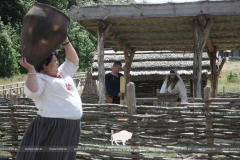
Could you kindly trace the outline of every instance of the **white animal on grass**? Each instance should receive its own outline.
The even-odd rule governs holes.
[[[112,142],[112,146],[113,144],[114,146],[113,141],[118,145],[120,145],[116,142],[118,141],[122,141],[123,145],[125,145],[125,142],[129,139],[131,139],[132,135],[132,133],[125,130],[123,130],[118,133],[112,134],[111,136],[111,140],[110,141]]]

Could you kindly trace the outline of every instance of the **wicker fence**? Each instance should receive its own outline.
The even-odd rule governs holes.
[[[83,104],[83,108],[84,114],[82,118],[82,132],[77,154],[77,158],[84,159],[171,159],[171,157],[180,157],[178,159],[182,159],[180,152],[185,155],[196,154],[201,158],[206,159],[240,159],[240,140],[239,136],[240,132],[240,107],[238,103],[240,99],[209,99],[210,90],[205,88],[205,98],[201,99],[195,99],[198,103],[186,104],[181,107],[149,106],[136,106],[135,91],[134,84],[130,83],[127,87],[127,106],[108,104]],[[26,99],[21,100],[20,97],[17,101],[13,94],[12,101],[6,101],[6,99],[1,99],[2,105],[0,108],[1,119],[0,121],[1,125],[0,129],[1,133],[1,146],[5,148],[8,152],[12,152],[13,158],[17,152],[12,149],[16,148],[22,137],[26,128],[36,115],[36,108]],[[125,130],[133,133],[132,138],[123,145],[119,142],[120,145],[111,142],[111,133],[105,132],[110,129],[115,132]],[[21,105],[21,103],[27,103],[30,105]],[[5,147],[10,147],[10,150]],[[18,105],[12,105],[19,103]]]
[[[86,81],[86,76],[87,72],[77,72],[79,73],[75,73],[73,77],[73,79],[76,85],[76,87],[80,87],[78,86],[83,87],[85,85]]]
[[[0,97],[3,98],[10,98],[10,96],[11,92],[13,92],[17,94],[18,96],[25,97],[24,92],[24,82],[17,82],[19,83],[15,83],[4,85],[0,85]]]
[[[4,85],[0,85],[0,98],[10,98],[10,94],[13,93],[14,93],[18,96],[16,97],[26,97],[24,93],[24,83],[26,82],[19,82],[17,83],[8,84]],[[81,87],[83,88],[85,84],[86,80],[86,72],[79,72],[74,74],[73,79],[75,83],[76,87]]]

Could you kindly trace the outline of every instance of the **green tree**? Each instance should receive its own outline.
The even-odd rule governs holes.
[[[1,68],[0,72],[0,76],[1,78],[6,77],[10,77],[14,75],[14,74],[18,74],[20,73],[18,63],[18,58],[20,55],[18,51],[20,47],[19,40],[20,37],[16,34],[16,30],[12,27],[10,23],[8,25],[4,25],[4,24],[1,20],[1,16],[0,19],[0,58],[0,68]]]
[[[0,15],[2,20],[4,24],[4,25],[8,25],[8,23],[11,23],[12,27],[15,27],[15,25],[20,25],[23,17],[25,15],[24,6],[21,2],[20,0],[14,0],[8,1],[4,0],[0,0]]]
[[[1,77],[10,76],[14,74],[19,73],[19,66],[21,73],[26,73],[26,70],[18,65],[18,56],[20,56],[21,49],[20,45],[21,41],[21,27],[23,18],[33,5],[37,2],[47,4],[53,6],[57,8],[66,14],[69,8],[73,5],[79,6],[83,6],[86,4],[96,5],[98,3],[109,4],[118,3],[128,3],[134,0],[14,0],[8,1],[4,0],[0,0],[1,3],[0,8],[0,16],[2,16],[1,28],[0,37],[1,48],[0,52],[0,65],[3,66],[0,75]],[[76,22],[71,21],[69,28],[69,39],[73,45],[80,59],[79,69],[83,71],[90,67],[92,63],[93,54],[97,44],[97,40],[81,26]],[[64,49],[61,45],[58,49],[60,53],[60,62],[64,61]],[[7,70],[11,68],[13,70]]]
[[[69,32],[68,36],[78,55],[79,59],[79,70],[81,71],[85,71],[91,66],[94,53],[97,42],[96,38],[94,37],[90,34],[81,26],[76,22],[71,21],[69,28]],[[65,58],[64,49],[61,45],[60,49],[59,47],[59,51],[60,59],[59,58],[60,63],[64,62]]]

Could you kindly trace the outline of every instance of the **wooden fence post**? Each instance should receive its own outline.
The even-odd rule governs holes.
[[[22,87],[23,85],[22,90],[23,96],[25,99],[26,96],[24,92],[24,82],[23,84]]]
[[[128,113],[131,114],[137,114],[136,100],[135,93],[135,86],[133,82],[129,82],[127,85],[127,100],[126,100],[128,108]],[[139,139],[138,135],[134,135],[137,134],[137,130],[136,132],[132,132],[133,134],[132,138],[131,139],[132,142],[138,142],[139,140]],[[139,145],[136,144],[132,144],[131,147],[131,149],[135,150],[139,150]],[[138,119],[134,118],[131,118],[133,117],[129,118],[129,121],[134,121]],[[139,155],[139,153],[135,153],[133,152],[130,154],[135,155]],[[132,158],[132,160],[136,160],[139,158]]]
[[[11,115],[11,125],[12,123],[11,130],[11,134],[12,134],[11,138],[12,148],[18,148],[18,134],[17,136],[18,131],[17,120],[14,115]],[[17,94],[13,93],[10,93],[10,97],[12,107],[13,105],[17,105]],[[18,152],[14,151],[11,153],[14,158],[12,159],[15,160],[15,158],[17,153]],[[13,113],[17,111],[17,109],[15,108],[11,108],[11,113]]]
[[[3,85],[3,98],[7,97],[6,96],[6,93],[4,89],[5,89]]]
[[[211,98],[211,88],[208,86],[207,85],[204,89],[204,99],[206,100],[210,98]],[[211,122],[206,122],[206,129],[213,129],[213,123]],[[209,144],[213,144],[214,142],[214,138],[207,138],[207,143]],[[205,116],[205,119],[208,120],[213,120],[213,117],[211,116]],[[211,131],[206,131],[206,135],[213,135],[213,132]],[[209,107],[211,103],[212,102],[205,102],[205,107]],[[206,109],[205,112],[206,114],[212,111],[210,109]],[[213,154],[208,154],[208,156],[213,156]],[[212,148],[214,147],[210,147],[208,148]]]

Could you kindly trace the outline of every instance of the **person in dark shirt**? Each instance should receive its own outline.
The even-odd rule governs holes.
[[[124,75],[120,73],[119,73],[122,67],[122,66],[121,62],[117,61],[115,61],[113,65],[113,68],[111,72],[105,75],[105,82],[106,90],[107,94],[113,97],[113,101],[112,103],[116,104],[120,104],[120,97],[124,96],[123,95],[123,93],[120,93],[120,77]]]

